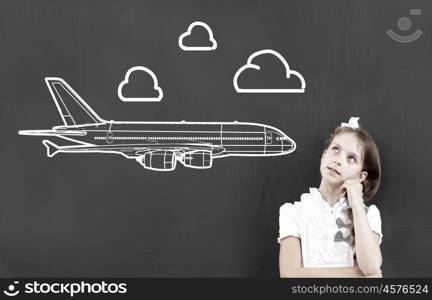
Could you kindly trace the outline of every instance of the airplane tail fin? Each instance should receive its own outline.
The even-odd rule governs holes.
[[[55,103],[63,121],[66,126],[74,126],[78,125],[100,123],[104,122],[82,98],[61,78],[55,77],[46,77],[45,80],[51,95]]]
[[[52,142],[48,140],[43,140],[42,144],[46,147],[47,151],[47,155],[48,157],[52,157],[59,152],[60,148],[59,146]]]

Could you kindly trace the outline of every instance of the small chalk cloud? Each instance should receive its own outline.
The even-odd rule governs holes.
[[[304,93],[306,85],[303,76],[298,72],[294,70],[290,69],[289,65],[283,56],[277,52],[271,49],[265,49],[256,52],[248,57],[247,64],[238,69],[234,76],[233,80],[233,84],[235,89],[238,93]],[[284,80],[289,80],[292,76],[297,78],[300,82],[301,86],[298,88],[240,88],[238,84],[238,80],[241,75],[247,77],[248,72],[254,71],[260,71],[262,67],[259,65],[253,63],[253,60],[257,58],[262,55],[271,55],[275,57],[282,63],[284,68],[286,71]]]
[[[185,51],[211,51],[217,49],[217,43],[214,38],[213,33],[210,27],[205,23],[200,21],[196,21],[190,24],[186,32],[182,33],[179,37],[178,42],[180,48]],[[189,45],[197,43],[196,39],[193,39],[193,32],[197,32],[200,29],[204,29],[207,34],[207,39],[205,42],[201,41],[197,41],[201,44],[199,46],[195,46]],[[204,45],[200,43],[206,43]]]
[[[129,69],[126,74],[124,80],[119,84],[117,92],[120,99],[125,102],[160,102],[163,96],[163,91],[158,85],[158,81],[156,76],[149,68],[142,66],[136,66]]]

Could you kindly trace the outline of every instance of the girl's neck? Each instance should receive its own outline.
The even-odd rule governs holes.
[[[340,185],[332,185],[326,182],[322,179],[319,188],[319,190],[323,199],[332,207],[338,202],[338,200],[342,198],[346,194],[342,190]]]

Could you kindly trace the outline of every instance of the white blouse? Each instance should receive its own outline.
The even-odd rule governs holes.
[[[303,267],[339,267],[354,266],[354,261],[355,249],[353,233],[353,225],[348,216],[349,205],[347,198],[342,198],[332,207],[322,198],[318,189],[314,188],[310,188],[310,193],[301,194],[301,200],[293,203],[285,203],[280,207],[279,226],[279,234],[278,243],[282,239],[288,236],[293,236],[301,239],[301,249],[302,253]],[[381,221],[380,213],[378,209],[374,204],[369,207],[365,206],[367,213],[367,217],[371,230],[377,233],[380,238],[380,245],[382,240]]]

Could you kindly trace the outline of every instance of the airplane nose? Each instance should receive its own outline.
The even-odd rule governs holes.
[[[293,149],[293,145],[287,141],[283,141],[282,150],[284,152],[289,152]]]
[[[290,153],[294,151],[296,147],[296,146],[295,142],[288,137],[289,136],[283,135],[282,140],[282,152],[285,153]]]

